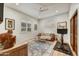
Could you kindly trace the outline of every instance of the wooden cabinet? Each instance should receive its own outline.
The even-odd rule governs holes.
[[[72,18],[71,17],[70,24],[70,43],[73,50],[76,54],[77,56],[77,23],[78,25],[77,20],[77,10]]]
[[[28,45],[26,44],[24,44],[17,47],[14,47],[7,50],[2,53],[0,53],[1,56],[27,56],[28,54]]]

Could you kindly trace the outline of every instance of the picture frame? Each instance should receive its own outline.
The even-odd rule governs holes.
[[[6,30],[10,29],[15,30],[15,20],[14,19],[6,18],[5,19],[5,28]]]
[[[29,23],[27,23],[27,31],[30,32],[31,32],[31,24]]]
[[[65,21],[63,22],[58,22],[57,24],[57,28],[60,29],[66,29],[67,27],[67,22]]]
[[[26,23],[25,22],[21,22],[21,31],[26,31]]]
[[[34,24],[34,29],[36,32],[37,28],[37,24]]]

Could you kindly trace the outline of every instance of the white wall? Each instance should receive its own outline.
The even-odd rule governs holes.
[[[60,37],[60,34],[57,34],[57,23],[60,22],[67,21],[67,26],[69,30],[69,24],[68,13],[64,13],[62,14],[61,14],[54,16],[49,17],[41,20],[40,23],[40,32],[49,33],[54,33]],[[70,37],[69,35],[69,31],[68,29],[68,34],[66,34],[64,35],[64,39],[66,43],[69,43],[70,39],[69,41]]]
[[[15,10],[7,7],[5,5],[4,10],[4,20],[2,24],[0,24],[0,33],[6,32],[5,27],[5,18],[10,18],[15,20],[15,30],[13,32],[14,35],[16,35],[16,42],[17,44],[22,42],[26,40],[26,41],[31,39],[32,38],[36,35],[38,31],[34,31],[34,24],[38,24],[38,21],[35,19],[22,13]],[[30,32],[26,32],[28,31],[24,32],[21,32],[21,22],[24,22],[32,24],[31,25],[32,31]]]
[[[70,7],[69,15],[69,19],[71,19],[71,18],[74,14],[77,8],[78,10],[79,6],[79,3],[72,3]]]

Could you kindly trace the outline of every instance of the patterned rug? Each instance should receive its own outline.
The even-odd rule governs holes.
[[[69,46],[69,45],[65,43],[65,45],[64,43],[62,47],[60,42],[57,42],[54,48],[54,50],[67,54],[73,56],[73,55]]]
[[[49,42],[37,41],[33,41],[28,44],[28,49],[31,57],[32,56],[43,56],[46,52],[51,46],[52,44]]]

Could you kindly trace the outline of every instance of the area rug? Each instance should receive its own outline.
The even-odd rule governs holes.
[[[50,42],[46,42],[40,41],[36,40],[38,41],[33,41],[29,43],[28,44],[28,48],[29,56],[43,56],[46,52],[47,54],[47,50],[51,47],[52,47],[52,44]]]
[[[54,50],[67,54],[71,56],[73,56],[73,55],[70,48],[68,44],[64,43],[66,44],[63,44],[63,47],[62,47],[60,42],[57,42],[54,48]]]

